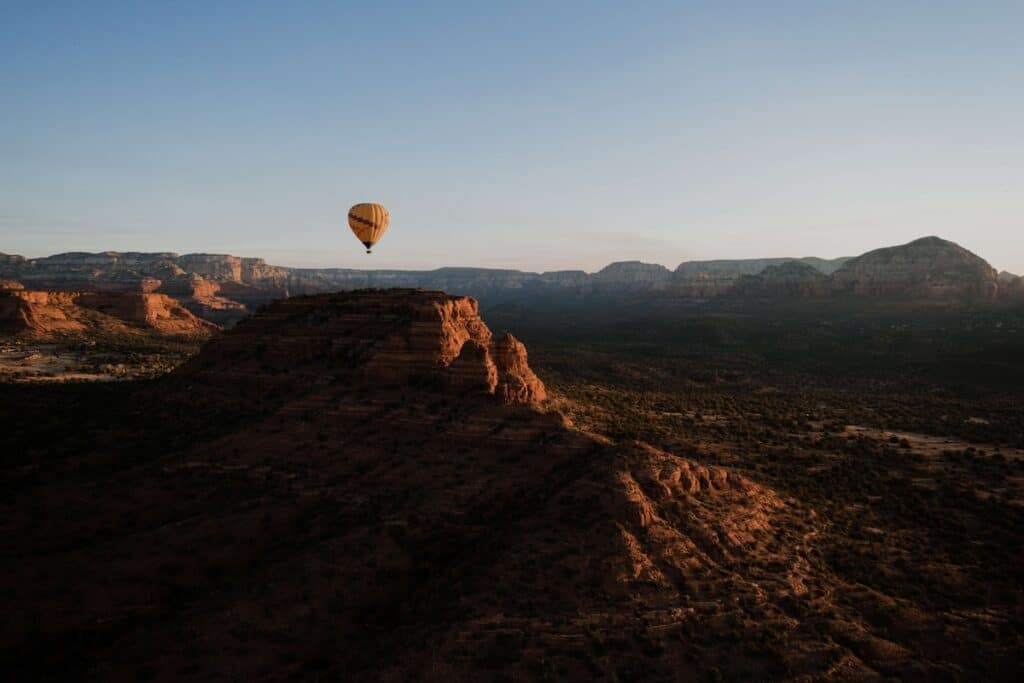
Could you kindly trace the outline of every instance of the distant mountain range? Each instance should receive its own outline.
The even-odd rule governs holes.
[[[662,265],[630,261],[612,263],[594,274],[575,269],[540,273],[515,270],[449,267],[425,271],[291,268],[267,264],[263,259],[211,254],[142,253],[138,252],[66,253],[34,259],[0,253],[0,278],[10,287],[51,291],[124,291],[164,293],[175,298],[199,316],[220,322],[237,320],[259,305],[280,297],[365,288],[418,287],[471,295],[486,303],[535,300],[548,301],[651,298],[683,300],[844,297],[939,301],[948,300],[992,301],[1024,299],[1022,279],[1008,273],[998,274],[984,259],[950,241],[927,236],[904,245],[874,250],[854,258],[821,259],[812,257],[698,261],[680,263],[673,272]]]

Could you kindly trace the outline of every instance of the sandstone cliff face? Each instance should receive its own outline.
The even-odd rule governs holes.
[[[243,379],[264,374],[287,373],[289,381],[320,381],[327,377],[343,378],[367,386],[406,386],[423,384],[461,393],[493,394],[508,404],[534,404],[545,400],[544,386],[527,365],[525,347],[508,334],[495,341],[479,315],[475,299],[428,291],[392,289],[359,291],[299,297],[275,301],[222,336],[211,341],[185,371],[202,375],[208,372],[233,374]]]
[[[494,394],[498,383],[498,373],[497,368],[491,357],[487,346],[473,339],[464,341],[457,357],[448,364],[447,369],[441,376],[445,385],[456,393],[465,394],[477,393]]]
[[[38,291],[99,291],[154,292],[160,285],[160,279],[156,274],[175,269],[173,258],[177,255],[166,253],[126,253],[116,252],[88,253],[72,252],[43,258],[0,261],[0,277],[9,277],[24,283],[28,288]]]
[[[996,297],[998,289],[996,271],[983,259],[954,243],[935,237],[925,237],[901,246],[878,249],[851,260],[833,274],[833,281],[837,292],[876,297],[890,297],[900,299],[977,299],[988,300]]]
[[[285,281],[288,276],[287,269],[269,265],[261,258],[247,258],[215,254],[187,254],[176,259],[177,264],[185,270],[210,279],[237,283],[254,284],[264,281],[274,281],[278,283]]]
[[[65,292],[10,291],[0,293],[0,325],[7,333],[21,333],[39,337],[73,334],[83,332],[88,328],[85,318],[78,306],[76,294]]]
[[[14,295],[8,292],[0,291],[0,332],[7,334],[17,334],[29,332],[38,325],[32,313],[32,309],[25,297]]]
[[[245,304],[221,294],[222,283],[206,279],[194,272],[163,280],[158,292],[171,296],[197,316],[215,323],[223,323],[236,320],[247,314],[249,309]]]
[[[543,401],[546,397],[545,387],[536,377],[527,364],[527,352],[525,346],[507,332],[491,343],[491,353],[498,371],[498,382],[495,388],[497,394],[506,404],[527,404]]]
[[[205,337],[216,331],[216,326],[193,315],[176,301],[163,294],[114,292],[59,292],[9,290],[0,292],[0,329],[8,333],[19,333],[42,339],[83,335],[144,333],[164,336]]]
[[[175,300],[165,294],[147,293],[115,293],[85,292],[78,295],[77,302],[80,306],[86,307],[138,327],[151,330],[167,336],[206,336],[217,330],[216,326],[195,316]]]

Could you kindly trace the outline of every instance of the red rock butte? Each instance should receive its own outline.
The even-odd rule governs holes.
[[[365,290],[280,299],[266,306],[222,336],[211,340],[182,373],[207,377],[229,375],[236,379],[277,377],[322,383],[335,379],[373,387],[421,385],[463,394],[492,394],[508,405],[534,405],[546,400],[545,387],[529,367],[525,347],[508,332],[496,339],[480,317],[476,299],[434,291],[394,289],[386,290]]]
[[[688,648],[690,630],[709,623],[729,628],[725,609],[741,602],[783,620],[778,604],[811,600],[803,541],[815,532],[813,519],[772,490],[723,468],[705,465],[633,441],[616,443],[578,429],[544,404],[545,388],[528,366],[525,347],[510,335],[493,338],[472,299],[428,290],[359,290],[278,300],[211,341],[187,365],[132,394],[132,408],[144,423],[113,429],[61,466],[74,476],[39,488],[13,486],[2,524],[11,546],[0,584],[12,616],[0,623],[0,639],[20,653],[41,642],[24,661],[40,662],[54,674],[101,671],[107,680],[137,680],[140,656],[156,681],[181,678],[267,680],[322,678],[326,680],[495,680],[498,667],[512,680],[539,680],[551,666],[563,680],[594,680],[604,666],[621,680],[691,680],[695,657],[709,667],[737,667],[752,681],[758,664],[735,663],[731,649],[717,654]],[[68,594],[84,596],[64,609],[45,609]],[[610,643],[599,668],[590,657]]]
[[[140,292],[92,292],[36,291],[26,290],[16,283],[3,283],[0,287],[0,331],[21,335],[38,340],[90,336],[101,334],[148,334],[177,337],[206,337],[217,331],[219,326],[195,316],[175,300],[163,294]]]

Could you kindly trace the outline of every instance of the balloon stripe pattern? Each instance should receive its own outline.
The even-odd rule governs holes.
[[[348,223],[353,233],[367,248],[367,253],[370,253],[373,246],[381,237],[387,229],[391,218],[386,208],[380,204],[368,203],[359,203],[350,209],[348,215]]]

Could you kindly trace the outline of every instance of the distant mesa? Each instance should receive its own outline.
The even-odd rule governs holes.
[[[264,304],[285,297],[370,288],[420,288],[467,294],[489,306],[510,303],[553,305],[592,302],[634,305],[652,301],[706,302],[724,298],[736,304],[746,297],[779,299],[846,298],[863,302],[1018,301],[1020,287],[1017,277],[1005,272],[998,275],[984,259],[953,243],[936,237],[926,237],[904,245],[875,250],[854,258],[821,259],[813,257],[694,261],[680,263],[673,271],[659,264],[628,261],[612,263],[595,273],[573,270],[538,273],[507,269],[448,267],[422,271],[330,268],[293,268],[268,265],[263,259],[214,254],[141,253],[137,252],[68,253],[35,259],[0,254],[0,279],[15,281],[32,290],[163,293],[169,295],[198,316],[220,324],[233,324]]]
[[[770,265],[757,274],[741,276],[729,292],[730,296],[741,298],[802,299],[827,297],[831,292],[829,277],[817,269],[805,262],[794,260],[775,265]]]
[[[812,257],[802,258],[774,258],[727,260],[693,261],[680,263],[674,272],[677,278],[685,280],[694,279],[723,277],[734,278],[744,275],[754,275],[771,266],[776,266],[795,261],[806,264],[827,275],[832,273],[844,264],[851,257],[842,257],[830,260]]]
[[[653,289],[661,289],[673,278],[672,272],[662,265],[645,263],[637,261],[625,261],[610,264],[592,276],[594,283],[600,285],[624,286],[630,288]]]
[[[16,255],[11,255],[3,253],[0,253],[0,267],[5,266],[9,267],[14,266],[20,266],[27,261],[24,256]]]
[[[848,261],[831,276],[837,292],[878,297],[911,298],[929,300],[958,299],[995,299],[999,290],[996,272],[984,259],[952,242],[936,237],[925,237],[900,246],[878,249]]]

